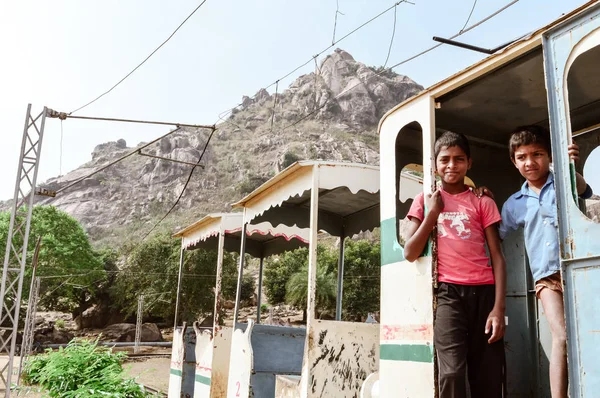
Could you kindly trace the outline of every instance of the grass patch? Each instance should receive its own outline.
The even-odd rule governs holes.
[[[92,397],[139,398],[151,396],[133,379],[126,379],[123,375],[123,369],[121,363],[126,354],[122,353],[113,353],[111,349],[97,345],[97,341],[91,342],[73,339],[65,349],[61,348],[56,351],[49,350],[44,354],[30,357],[24,368],[23,381],[30,385],[38,385],[46,389],[50,397],[63,397],[67,398]]]

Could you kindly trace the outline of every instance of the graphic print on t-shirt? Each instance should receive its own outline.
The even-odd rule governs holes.
[[[469,239],[471,236],[471,229],[467,227],[470,222],[468,214],[461,212],[441,212],[438,218],[438,236],[444,237],[449,235],[448,230],[454,230],[454,235],[461,239]]]

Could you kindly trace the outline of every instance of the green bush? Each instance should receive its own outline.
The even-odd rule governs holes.
[[[302,160],[299,156],[292,152],[286,152],[283,157],[282,165],[281,166],[282,168],[286,168],[291,165],[297,161]]]
[[[64,329],[65,327],[65,321],[62,319],[58,319],[57,321],[56,319],[55,325],[57,329]]]
[[[51,397],[77,398],[82,397],[99,397],[106,396],[124,398],[134,398],[151,396],[133,379],[124,379],[121,361],[127,355],[123,353],[113,353],[109,348],[97,346],[97,342],[91,342],[72,340],[66,348],[55,351],[49,350],[44,354],[32,357],[26,362],[23,375],[23,381],[28,384],[37,384],[46,389]]]

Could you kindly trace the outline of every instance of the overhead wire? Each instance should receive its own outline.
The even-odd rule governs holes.
[[[322,106],[317,106],[316,97],[316,83],[315,86],[315,109],[294,122],[282,128],[282,131],[294,126],[311,116],[327,105],[333,99],[338,99],[341,95],[345,95],[350,91],[359,86],[366,83],[362,81],[333,97],[328,98]],[[155,229],[174,209],[180,201],[190,181],[196,166],[193,166],[186,182],[176,201],[163,217],[143,236],[142,241],[146,239]],[[471,30],[497,15],[519,1],[520,0],[514,0],[483,19],[465,29],[464,28],[450,38],[457,37]],[[390,70],[425,54],[440,46],[441,42],[431,47],[398,63],[375,74],[366,79],[367,81]],[[409,1],[405,0],[396,3],[391,7],[379,14],[338,40],[338,42],[352,34],[387,12],[401,3]],[[200,163],[216,129],[213,129],[210,134],[198,161]],[[318,70],[320,70],[316,58],[326,50],[324,50],[312,57]],[[280,78],[273,83],[278,85]],[[220,114],[219,119],[223,118]],[[331,48],[330,45],[327,49]]]
[[[61,120],[60,125],[60,142],[59,161],[59,177],[62,176],[62,169],[63,149],[63,120]]]
[[[121,79],[109,89],[92,100],[70,112],[69,114],[72,114],[81,110],[92,104],[112,91],[130,76],[138,69],[143,65],[161,48],[170,40],[189,19],[202,7],[207,0],[203,0],[179,25],[169,36],[166,40],[165,40],[153,51],[140,63]]]
[[[468,17],[460,31],[460,32],[464,32],[463,31],[468,24],[472,16],[478,0],[474,0],[474,2]]]
[[[140,150],[145,148],[155,143],[163,138],[180,130],[180,127],[176,127],[176,128],[172,130],[160,137],[141,147],[135,149],[115,160],[108,163],[102,166],[90,173],[75,180],[69,184],[63,187],[56,191],[57,194],[64,191],[79,183],[108,168],[115,164],[120,162],[133,155],[137,154]]]
[[[295,68],[283,76],[277,79],[270,84],[264,87],[265,91],[274,86],[278,81],[282,81],[293,74],[327,51],[334,47],[334,46],[379,18],[388,12],[393,9],[398,5],[404,3],[413,5],[416,4],[408,0],[402,0],[397,2],[396,2],[391,6],[370,19],[359,26],[339,39],[338,39],[331,44],[313,56],[308,60]],[[235,109],[242,105],[240,102],[239,104],[219,114],[219,119],[223,118],[223,117],[231,112]],[[256,98],[256,93],[255,95],[249,98]]]
[[[395,35],[397,20],[397,6],[395,6],[394,9],[394,13],[393,26],[391,38],[390,42],[386,59],[383,65],[383,69],[384,68],[386,67],[390,57],[393,44]]]
[[[280,82],[277,82],[275,90],[273,105],[271,117],[271,124],[270,128],[272,134],[273,131],[273,127],[275,114],[277,102],[278,90],[278,83]]]
[[[333,35],[332,38],[332,46],[335,42],[335,39],[337,24],[338,15],[345,15],[339,11],[339,0],[336,0],[336,9],[334,21]]]
[[[190,181],[197,166],[192,166],[192,167],[183,188],[180,193],[177,199],[171,207],[163,217],[157,222],[154,225],[144,236],[141,240],[142,241],[146,239],[162,221],[164,221],[175,208],[177,206],[186,190],[187,187]],[[200,155],[197,163],[199,164],[202,160],[210,142],[216,130],[217,129],[212,129],[211,133],[210,133],[203,149]]]
[[[428,53],[441,46],[443,43],[438,43],[420,52],[401,61],[370,76],[364,81],[362,81],[346,89],[337,95],[329,98],[320,106],[314,109],[297,120],[289,124],[282,128],[283,131],[296,125],[313,115],[328,104],[332,100],[339,98],[343,95],[347,95],[351,91],[357,87],[363,85],[367,82],[375,77],[379,76],[386,72],[390,71],[397,67],[407,63]],[[465,29],[462,30],[450,37],[451,40],[479,26],[518,2],[520,0],[513,0],[481,20]]]

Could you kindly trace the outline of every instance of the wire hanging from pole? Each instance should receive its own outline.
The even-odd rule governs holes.
[[[339,0],[336,0],[336,9],[334,21],[333,35],[332,40],[332,46],[336,44],[335,37],[337,24],[338,14],[345,15],[339,11]]]
[[[60,135],[60,142],[59,161],[59,177],[62,176],[62,168],[63,148],[63,121],[61,118],[60,125],[61,132]]]
[[[192,166],[190,172],[182,190],[174,204],[172,206],[162,218],[146,233],[142,239],[142,241],[146,239],[150,234],[163,220],[167,218],[177,205],[185,192],[188,185],[197,166]],[[209,144],[216,130],[217,129],[213,129],[210,134],[200,155],[197,163],[201,162]]]
[[[474,2],[471,10],[468,17],[463,26],[459,32],[459,33],[463,33],[463,32],[465,28],[469,22],[476,6],[478,0],[474,0]]]
[[[397,4],[394,8],[394,11],[393,28],[390,43],[387,55],[385,62],[383,66],[384,70],[386,67],[390,57],[393,44],[395,35],[397,19]]]
[[[329,101],[336,99],[368,81],[377,76],[379,76],[388,71],[390,71],[399,66],[411,61],[441,46],[441,42],[422,51],[391,66],[382,70],[379,72],[367,78],[365,82],[362,81],[345,90],[336,96],[328,98],[323,105],[306,114],[297,120],[283,127],[282,132],[289,128],[294,126],[306,119],[327,105]],[[451,40],[479,26],[507,9],[521,0],[513,0],[486,17],[450,37]]]
[[[274,99],[272,111],[271,120],[271,127],[270,125],[271,135],[273,131],[274,119],[277,102],[278,91],[278,87],[279,81],[277,81],[276,84]]]
[[[317,57],[321,55],[332,48],[337,44],[351,35],[355,33],[391,10],[400,4],[405,3],[413,5],[416,4],[408,0],[402,0],[397,2],[396,2],[391,6],[377,15],[356,28],[321,51],[316,54]],[[278,79],[277,78],[277,82],[283,80],[295,73],[295,72],[309,64],[315,56],[313,57]],[[219,119],[220,119],[231,112],[236,108],[242,105],[242,103],[240,103],[235,106],[224,111],[219,114]],[[267,90],[271,87],[277,83],[275,81],[270,84],[262,88]],[[256,93],[255,95],[249,98],[256,98]]]
[[[317,102],[318,76],[320,73],[320,69],[318,65],[317,59],[318,55],[316,55],[314,56],[315,68],[315,72],[314,91],[314,105],[315,111],[317,108]]]
[[[94,103],[95,102],[112,91],[131,75],[145,63],[161,48],[174,36],[177,32],[204,4],[208,0],[203,0],[180,24],[171,34],[168,38],[164,41],[153,51],[140,63],[126,75],[109,89],[92,100],[76,109],[70,112],[69,115],[79,111]]]

